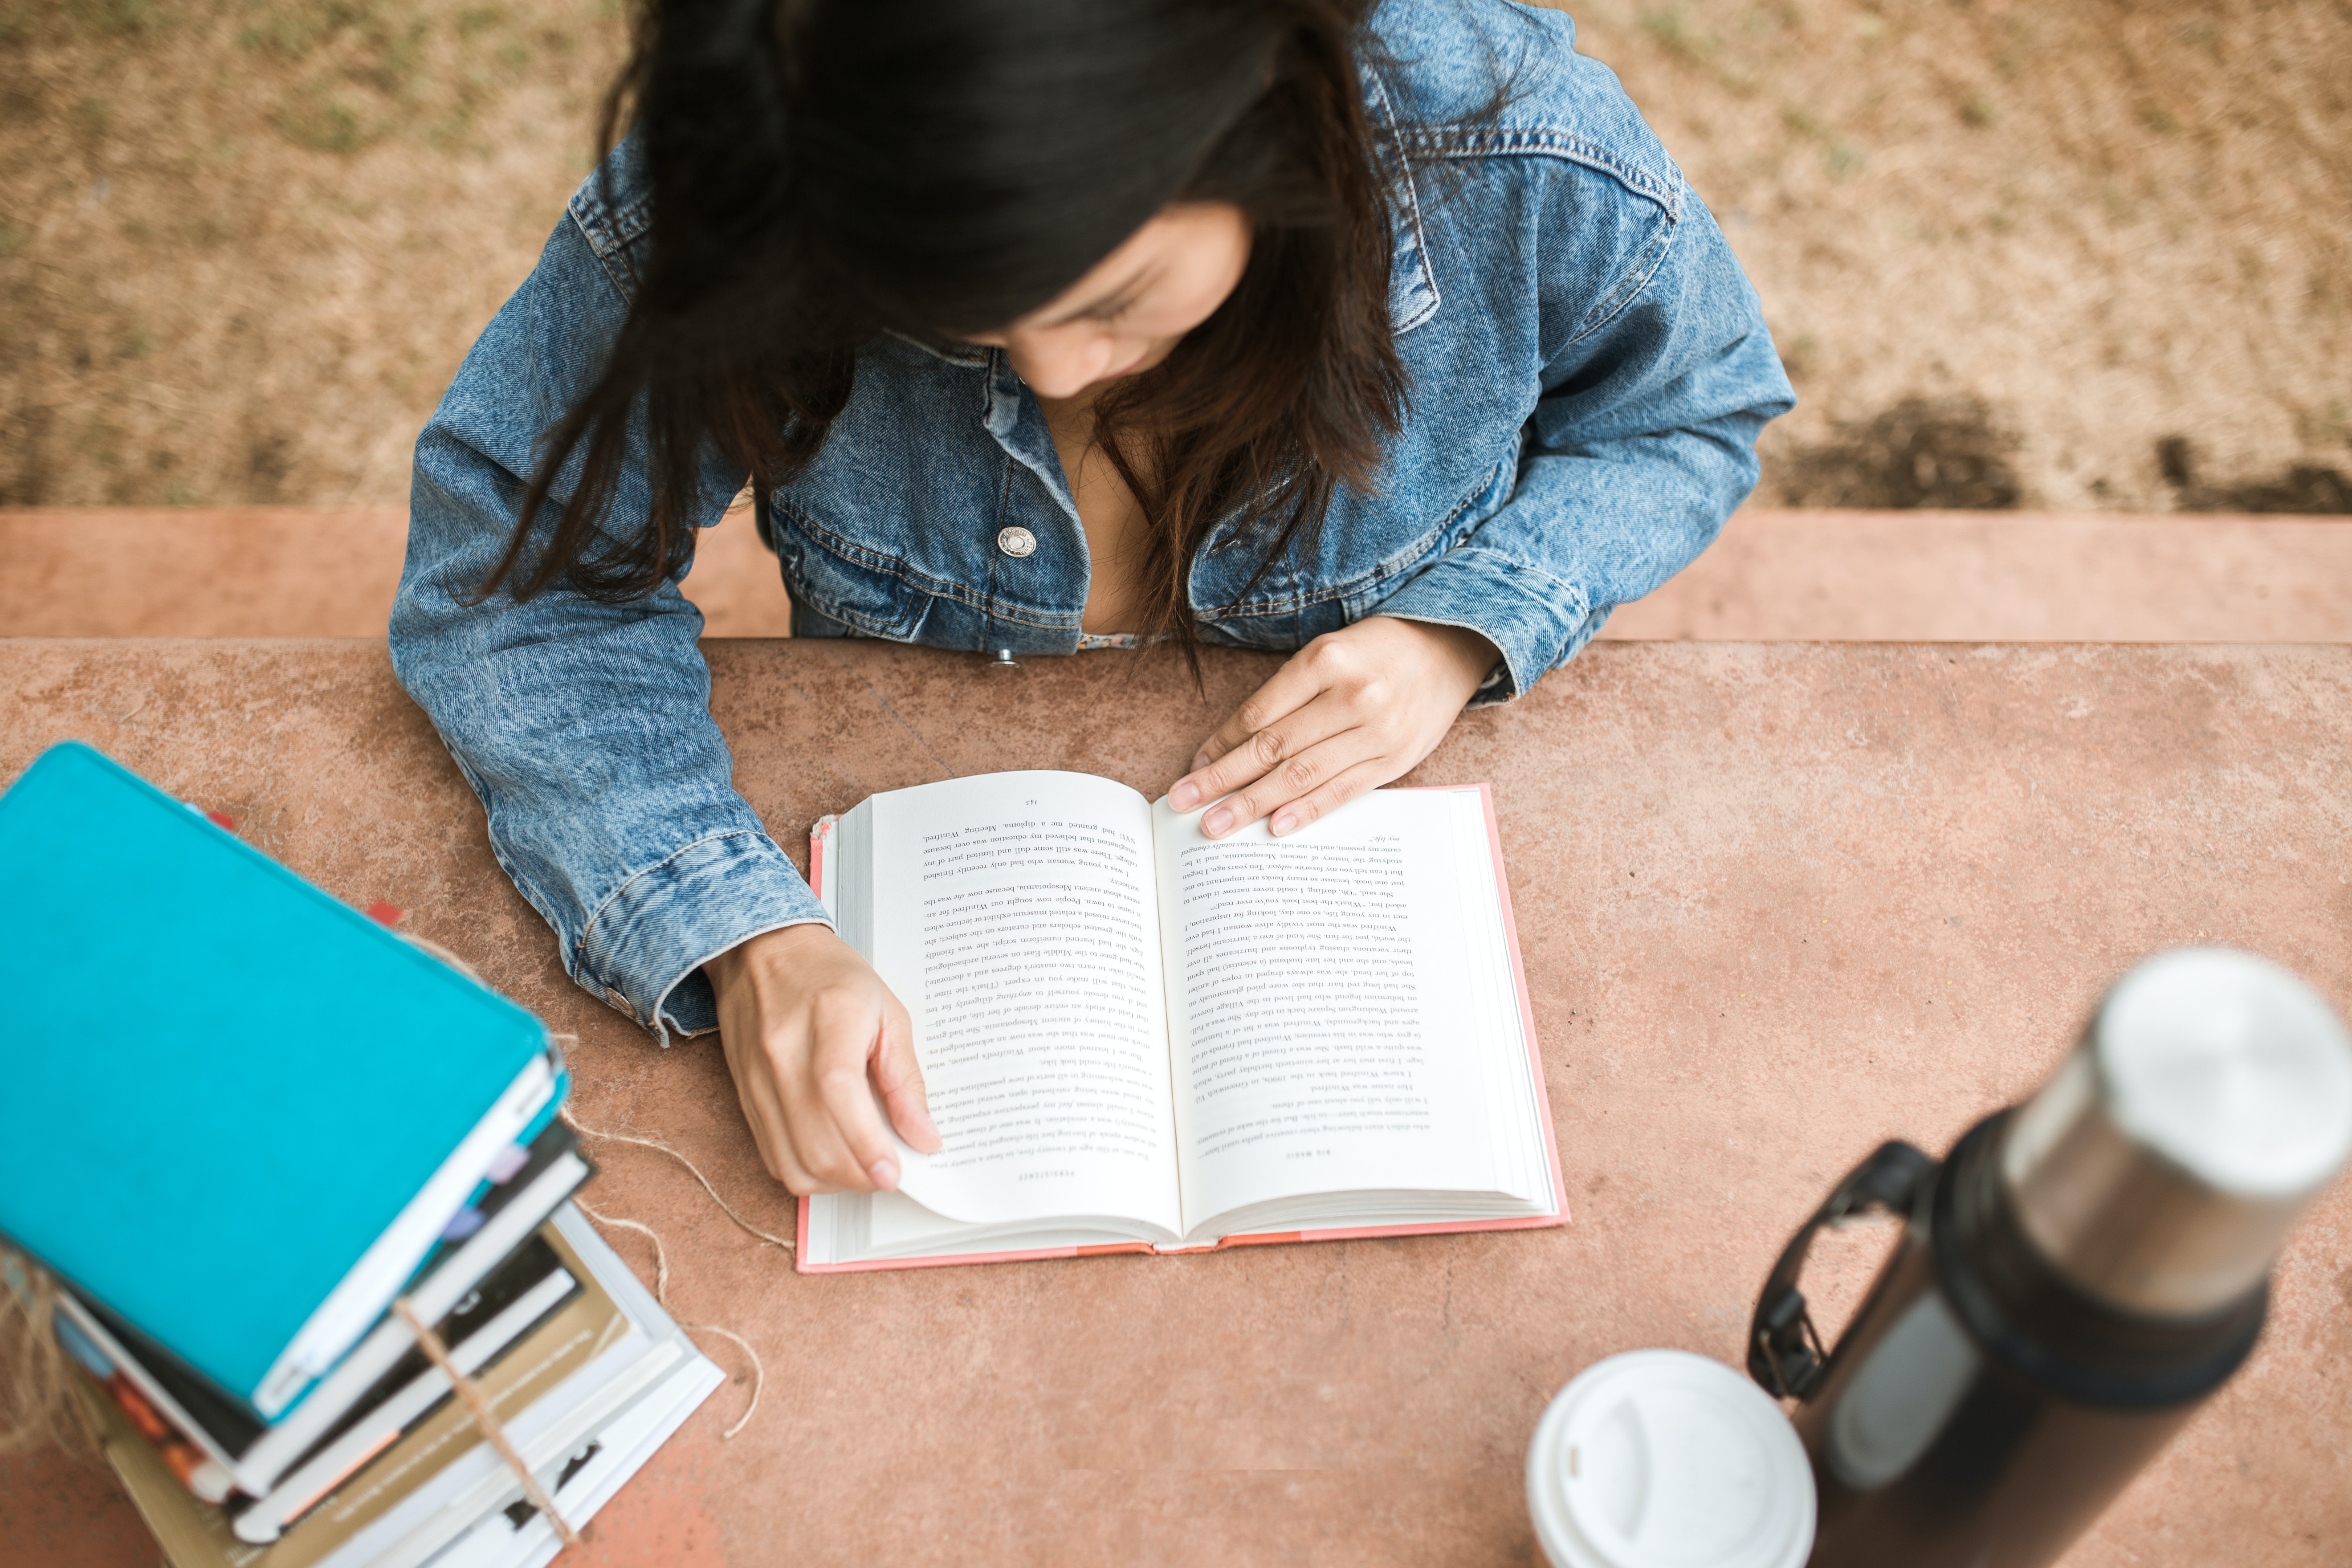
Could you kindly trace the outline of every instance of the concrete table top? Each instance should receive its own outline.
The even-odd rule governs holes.
[[[1412,783],[1492,781],[1575,1222],[1564,1229],[813,1278],[729,1224],[684,1172],[655,1152],[606,1142],[587,1201],[667,1237],[678,1317],[737,1330],[766,1358],[767,1393],[747,1429],[723,1441],[749,1384],[724,1387],[593,1525],[578,1563],[1531,1563],[1520,1465],[1542,1405],[1581,1366],[1635,1346],[1678,1346],[1737,1363],[1752,1298],[1781,1242],[1855,1160],[1891,1135],[1939,1152],[1974,1120],[2029,1092],[2058,1059],[2106,982],[2151,949],[2224,941],[2273,955],[2352,1007],[2352,647],[2010,647],[1599,644],[1517,706],[1467,715]],[[667,1051],[564,979],[549,932],[494,867],[477,804],[373,642],[0,641],[0,779],[61,737],[88,739],[353,903],[388,901],[578,1042],[579,1117],[676,1143],[761,1226],[787,1233],[792,1206],[761,1171],[713,1040]],[[879,790],[985,769],[1067,766],[1162,791],[1204,732],[1276,660],[1219,654],[1197,693],[1172,656],[1103,653],[995,671],[958,657],[866,644],[713,642],[714,709],[736,752],[739,784],[797,857],[812,820]],[[2352,1184],[2324,1198],[2286,1252],[2262,1349],[2068,1557],[2071,1568],[2149,1563],[2322,1564],[2352,1552]],[[106,1476],[49,1458],[0,1462],[0,1539],[11,1565],[152,1564],[155,1552]],[[1811,1278],[1827,1331],[1849,1311],[1889,1237],[1861,1230],[1828,1238]],[[104,1028],[102,998],[16,1022],[82,1037]],[[650,1277],[646,1243],[617,1232],[614,1244]],[[740,1374],[741,1352],[710,1336],[713,1359]]]

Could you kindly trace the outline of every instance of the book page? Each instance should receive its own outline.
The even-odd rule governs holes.
[[[936,1155],[904,1151],[901,1193],[936,1214],[972,1225],[1108,1215],[1177,1230],[1177,1181],[1148,805],[1137,793],[1109,780],[1064,772],[990,774],[877,795],[867,805],[872,890],[866,934],[876,969],[908,1010],[933,1117],[945,1142]]]
[[[1496,1137],[1511,1139],[1495,1087],[1525,1063],[1499,1063],[1494,1002],[1476,979],[1491,964],[1469,949],[1465,932],[1486,929],[1465,905],[1462,791],[1375,791],[1294,836],[1274,840],[1263,822],[1219,842],[1205,838],[1192,816],[1155,807],[1165,969],[1174,1042],[1174,1092],[1187,1234],[1233,1209],[1308,1194],[1361,1192],[1495,1193],[1528,1186],[1516,1158],[1497,1156]]]

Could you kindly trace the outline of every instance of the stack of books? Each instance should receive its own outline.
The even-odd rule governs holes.
[[[107,1456],[175,1568],[486,1568],[545,1563],[560,1536],[405,1320],[425,1322],[568,1527],[582,1525],[723,1380],[570,1203],[593,1171],[559,1113],[570,1083],[561,1054],[532,1016],[325,894],[90,749],[69,742],[48,751],[0,798],[0,982],[39,1017],[0,1047],[0,1239],[56,1278],[60,1348],[87,1373],[79,1393]]]

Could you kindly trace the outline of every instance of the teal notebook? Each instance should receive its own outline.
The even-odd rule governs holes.
[[[333,899],[89,747],[70,742],[46,751],[0,799],[0,992],[17,1000],[19,1016],[0,1045],[0,1232],[268,1420],[279,1419],[383,1311],[503,1147],[544,1121],[562,1088],[547,1035],[537,1019]]]

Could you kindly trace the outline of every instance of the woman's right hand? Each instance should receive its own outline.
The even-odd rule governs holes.
[[[868,963],[828,928],[813,922],[762,933],[707,962],[703,967],[716,992],[721,1040],[746,1117],[767,1169],[794,1194],[896,1189],[900,1175],[895,1150],[868,1086],[869,1079],[905,1142],[927,1152],[940,1148],[913,1049],[909,1015]]]

